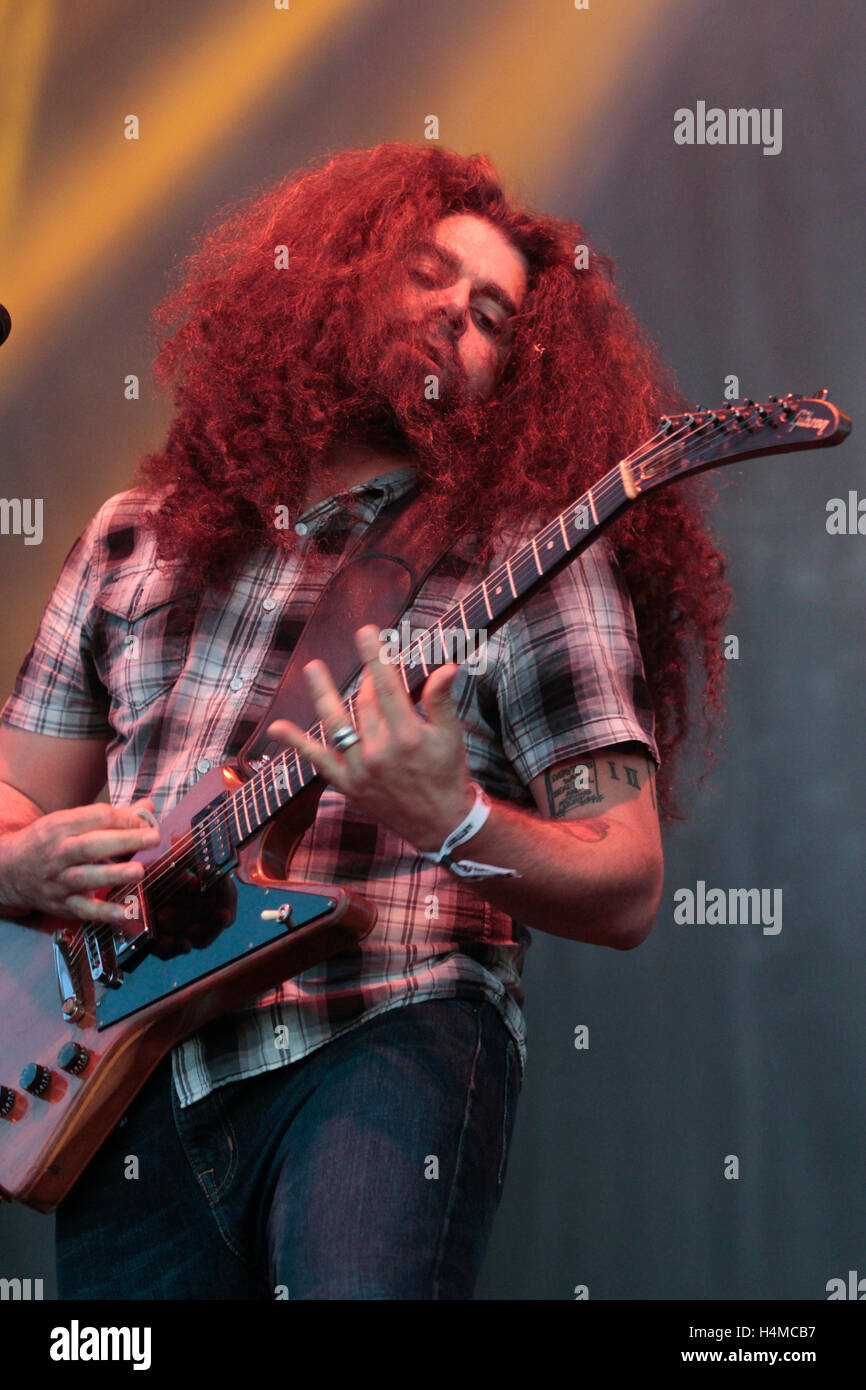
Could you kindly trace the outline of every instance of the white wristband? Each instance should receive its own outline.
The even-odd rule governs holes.
[[[451,851],[472,837],[483,827],[490,813],[491,802],[479,784],[472,782],[476,794],[474,803],[466,817],[446,838],[438,852],[420,852],[425,858],[443,864],[459,877],[470,879],[477,879],[495,876],[522,876],[516,871],[470,860],[454,860]]]

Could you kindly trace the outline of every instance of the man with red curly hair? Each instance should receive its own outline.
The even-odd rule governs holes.
[[[664,880],[658,809],[671,814],[671,757],[687,729],[688,643],[705,663],[707,708],[720,698],[718,638],[726,603],[721,567],[692,494],[681,488],[654,495],[541,588],[484,644],[484,662],[433,670],[416,709],[372,626],[355,633],[364,675],[342,694],[321,661],[305,668],[330,745],[315,743],[288,721],[271,733],[310,758],[327,782],[315,822],[292,858],[291,878],[351,886],[379,909],[369,937],[186,1038],[154,1073],[57,1212],[60,1297],[414,1299],[471,1298],[503,1185],[526,1053],[521,971],[530,929],[626,951],[649,934]],[[159,318],[172,327],[157,360],[178,408],[164,449],[144,461],[141,485],[106,502],[69,554],[0,725],[0,907],[110,921],[123,909],[92,895],[142,877],[133,855],[159,838],[141,817],[166,812],[210,766],[233,759],[269,702],[307,616],[349,546],[393,500],[423,493],[425,524],[449,543],[406,616],[423,629],[651,432],[656,414],[680,403],[655,353],[613,291],[610,262],[575,259],[580,227],[512,207],[487,159],[396,143],[343,154],[294,177],[215,224],[189,259]],[[358,732],[347,736],[346,695],[357,692]],[[124,1155],[137,1155],[142,1182],[125,1182]],[[440,854],[458,828],[461,859]],[[107,774],[111,805],[92,802]]]

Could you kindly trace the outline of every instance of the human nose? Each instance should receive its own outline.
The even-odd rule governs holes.
[[[448,287],[444,292],[441,300],[436,309],[436,316],[440,321],[445,320],[441,327],[452,336],[455,341],[465,332],[467,325],[468,303],[468,285],[462,288],[459,283]]]

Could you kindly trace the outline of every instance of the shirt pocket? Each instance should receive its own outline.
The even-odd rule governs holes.
[[[190,645],[194,615],[194,601],[191,593],[181,591],[178,568],[156,569],[136,565],[117,568],[110,574],[95,597],[95,652],[100,676],[114,704],[138,716],[174,686],[185,665]]]

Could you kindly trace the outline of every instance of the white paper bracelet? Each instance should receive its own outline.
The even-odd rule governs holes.
[[[470,879],[478,879],[496,876],[521,876],[517,871],[470,860],[454,860],[451,851],[472,837],[483,827],[489,816],[492,803],[478,783],[472,782],[475,792],[475,800],[467,816],[446,838],[438,852],[419,852],[426,858],[444,865],[459,877]]]

